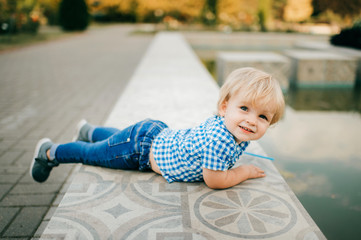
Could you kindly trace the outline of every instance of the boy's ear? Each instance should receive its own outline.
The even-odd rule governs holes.
[[[223,117],[225,116],[226,111],[228,102],[226,101],[224,101],[220,106],[218,110],[219,115]]]

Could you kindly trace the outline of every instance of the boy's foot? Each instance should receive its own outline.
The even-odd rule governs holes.
[[[46,152],[50,149],[53,144],[50,139],[46,138],[43,138],[37,143],[32,162],[30,168],[30,174],[34,180],[38,182],[42,182],[46,181],[53,167],[55,167],[59,165],[59,163],[55,160],[52,161],[48,160]]]
[[[91,125],[87,123],[88,122],[84,119],[83,119],[78,123],[75,134],[72,140],[73,142],[77,141],[90,142],[88,135],[89,130],[91,129]]]

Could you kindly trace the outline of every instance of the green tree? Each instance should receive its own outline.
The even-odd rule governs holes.
[[[213,25],[217,23],[217,0],[206,0],[202,13],[202,21],[207,25]]]
[[[361,19],[357,21],[356,21],[351,28],[346,28],[342,29],[340,33],[335,35],[331,36],[330,41],[333,45],[336,45],[349,47],[359,49],[361,49]]]
[[[87,5],[85,1],[86,0],[63,0],[60,2],[59,9],[59,22],[62,28],[67,31],[71,31],[84,30],[86,29],[89,23],[89,14]]]
[[[263,32],[267,31],[267,24],[271,16],[271,9],[272,3],[271,5],[271,0],[259,0],[258,5],[259,3],[258,10],[258,15],[260,28]]]

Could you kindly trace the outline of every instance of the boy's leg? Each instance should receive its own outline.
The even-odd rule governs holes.
[[[73,137],[72,142],[78,141],[89,142],[90,142],[89,133],[88,135],[89,131],[94,127],[92,125],[88,123],[85,119],[82,119],[77,125],[75,132],[75,134]]]
[[[59,163],[81,163],[89,165],[120,169],[128,169],[135,170],[139,169],[139,161],[141,154],[139,151],[139,144],[137,138],[137,131],[133,131],[134,125],[120,131],[114,128],[103,128],[105,127],[94,128],[95,140],[105,138],[104,140],[93,143],[78,141],[65,144],[54,144],[48,139],[39,141],[39,142],[36,148],[30,171],[30,173],[34,180],[41,182],[45,181],[48,177],[53,167],[58,166]],[[50,152],[49,157],[46,155],[49,150]]]
[[[90,124],[84,119],[78,123],[75,134],[72,140],[72,142],[78,141],[89,142],[96,142],[104,140],[108,138],[112,135],[119,131],[119,130],[115,128],[94,126]]]
[[[30,174],[35,181],[39,182],[43,182],[47,180],[53,167],[57,166],[64,163],[80,163],[88,165],[99,166],[117,169],[134,170],[138,169],[139,165],[137,158],[134,158],[135,152],[135,148],[126,143],[114,146],[108,144],[108,140],[104,140],[96,143],[88,143],[80,141],[63,144],[53,144],[50,139],[43,139],[38,142],[30,168]],[[50,150],[49,159],[46,153]]]
[[[120,132],[120,130],[115,128],[107,127],[95,127],[90,131],[89,135],[92,143],[93,142],[97,142],[102,141],[109,138],[110,137],[115,134],[119,132]]]
[[[130,136],[132,131],[133,125],[120,131],[118,129],[112,128],[100,127],[94,128],[93,137],[96,142],[90,143],[78,141],[65,144],[54,144],[50,150],[50,159],[56,159],[57,162],[62,163],[80,163],[88,165],[99,166],[118,169],[138,169],[139,165],[138,157],[139,152],[137,144],[134,140],[130,140]],[[99,140],[103,138],[106,138],[100,142]]]

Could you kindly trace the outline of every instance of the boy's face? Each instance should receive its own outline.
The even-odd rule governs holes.
[[[242,94],[238,93],[233,96],[227,101],[222,104],[219,110],[219,114],[224,117],[226,127],[231,133],[234,137],[237,143],[244,141],[248,141],[260,139],[264,135],[270,124],[274,115],[274,113],[269,106],[262,101],[262,99],[254,105],[245,98]]]

